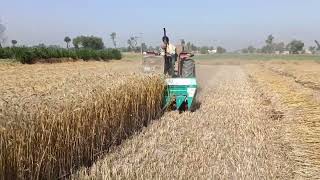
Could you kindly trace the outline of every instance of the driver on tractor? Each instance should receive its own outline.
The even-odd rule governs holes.
[[[175,67],[175,63],[177,59],[176,47],[169,42],[169,38],[166,36],[165,35],[162,39],[163,43],[162,48],[163,49],[165,53],[164,58],[165,56],[164,73],[165,75],[174,76]]]

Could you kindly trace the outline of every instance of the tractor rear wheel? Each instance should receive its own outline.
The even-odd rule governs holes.
[[[183,60],[182,67],[182,77],[185,78],[189,78],[194,77],[196,76],[195,71],[195,63],[193,59],[185,59],[187,60]]]

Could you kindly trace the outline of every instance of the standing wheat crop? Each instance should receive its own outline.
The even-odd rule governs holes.
[[[92,164],[102,153],[107,151],[111,145],[118,144],[125,138],[149,123],[150,120],[156,118],[161,108],[162,94],[164,88],[163,79],[159,76],[144,76],[134,75],[121,81],[111,82],[111,86],[100,85],[93,87],[91,95],[84,99],[78,100],[76,99],[60,105],[54,109],[40,102],[37,104],[32,104],[32,111],[23,111],[18,108],[17,111],[2,113],[6,115],[6,122],[0,130],[0,179],[54,179],[67,176],[80,166],[87,166]]]

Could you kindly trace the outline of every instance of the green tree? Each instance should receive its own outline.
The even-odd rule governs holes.
[[[13,47],[15,47],[17,43],[17,40],[12,40],[11,42]]]
[[[202,46],[200,49],[200,53],[203,54],[208,54],[209,52],[207,51],[210,49],[206,46]]]
[[[320,43],[316,40],[315,39],[316,46],[317,44],[316,50],[319,51],[320,51]]]
[[[274,45],[274,49],[275,51],[279,51],[280,53],[284,51],[285,51],[285,43],[283,42],[279,42],[281,43],[275,43]]]
[[[147,43],[143,43],[141,44],[142,52],[149,50],[148,49],[148,48],[146,44]]]
[[[226,53],[226,49],[220,46],[218,46],[217,49],[217,53],[220,54]]]
[[[192,51],[197,51],[199,48],[193,44],[191,44],[191,47],[190,47]]]
[[[274,52],[274,42],[273,44],[274,37],[273,35],[269,35],[265,41],[266,45],[261,49],[263,53],[268,53],[270,54]]]
[[[181,39],[181,40],[180,44],[181,42],[182,51],[185,51],[185,45],[186,43],[184,39]]]
[[[304,43],[302,41],[296,40],[291,41],[287,46],[288,51],[289,50],[291,54],[297,54],[302,51],[304,47]]]
[[[316,47],[314,46],[310,46],[309,49],[310,53],[311,51],[313,55],[316,51]]]
[[[71,42],[71,38],[67,36],[64,38],[64,43],[65,41],[67,45],[67,49],[69,49],[69,43]]]
[[[246,54],[250,53],[249,52],[248,48],[245,48],[241,50],[242,53]]]
[[[186,43],[184,39],[181,39],[181,45],[184,46],[185,46]]]
[[[191,43],[189,41],[186,45],[186,50],[188,51],[192,51],[191,47]]]
[[[131,50],[129,51],[135,51],[136,49],[137,44],[137,40],[136,37],[131,37],[127,40],[127,44],[130,46],[127,48]]]
[[[252,54],[256,52],[256,48],[252,47],[254,46],[249,46],[247,49],[247,53],[251,53]]]
[[[272,45],[273,44],[274,36],[272,34],[268,36],[266,41],[265,41],[267,45]]]
[[[104,48],[104,44],[102,38],[93,36],[79,36],[73,39],[73,44],[75,48],[79,48],[81,47],[86,49],[90,49],[99,50]]]
[[[44,43],[40,43],[40,44],[34,46],[34,47],[39,48],[46,48],[47,47]]]
[[[112,32],[110,35],[112,41],[115,48],[117,48],[116,37],[116,32]]]

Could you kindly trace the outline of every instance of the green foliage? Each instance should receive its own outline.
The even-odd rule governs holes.
[[[183,46],[183,48],[186,44],[185,40],[183,39],[181,39],[181,46]]]
[[[316,46],[317,44],[316,50],[319,51],[320,51],[320,43],[316,40],[315,39]]]
[[[22,64],[32,64],[40,60],[42,61],[54,58],[58,59],[59,58],[63,58],[82,59],[86,61],[91,60],[109,60],[114,59],[118,60],[122,58],[122,55],[120,51],[116,49],[105,49],[101,50],[85,49],[76,49],[70,50],[59,48],[47,48],[42,46],[40,47],[24,47],[0,48],[0,59],[15,59],[19,60]],[[49,62],[51,61],[46,61]]]
[[[285,45],[285,43],[283,42],[279,42],[281,43],[275,43],[274,46],[274,50],[277,51],[282,52],[286,50]]]
[[[267,45],[262,47],[261,52],[264,53],[270,54],[273,53],[273,49],[272,45],[268,45],[270,44]]]
[[[289,50],[291,54],[300,54],[298,53],[302,51],[304,47],[304,43],[302,41],[295,40],[291,41],[287,46],[288,51]]]
[[[226,53],[226,49],[220,46],[218,46],[217,49],[217,53],[220,54]]]
[[[272,45],[273,44],[274,36],[273,35],[269,35],[266,41],[265,41],[267,45]]]
[[[266,45],[262,47],[261,51],[262,53],[266,53],[270,54],[274,52],[275,47],[274,47],[275,45],[273,41],[274,41],[274,37],[273,35],[269,35],[265,41]]]
[[[93,36],[79,36],[73,39],[73,44],[75,48],[79,49],[81,47],[85,49],[88,49],[99,50],[104,48],[104,44],[102,38],[97,37]]]
[[[285,51],[286,50],[286,46],[284,42],[275,43],[274,40],[275,39],[273,35],[269,35],[265,41],[266,45],[261,48],[261,49],[255,51],[258,52],[269,54],[275,53],[277,51],[281,53]]]
[[[71,38],[67,36],[64,38],[65,43],[66,42],[67,43],[71,42]]]
[[[116,36],[116,32],[112,32],[110,35],[111,38],[115,49],[116,47],[117,49]]]
[[[9,47],[5,48],[0,48],[0,59],[9,59],[14,56],[14,53],[12,48],[7,48]]]
[[[147,51],[148,49],[147,45],[145,44],[147,43],[142,43],[141,46],[143,51]]]
[[[128,49],[132,50],[131,51],[136,49],[137,43],[137,38],[135,37],[131,37],[127,40],[127,44],[129,45]]]
[[[64,40],[66,43],[67,44],[67,48],[69,48],[69,43],[71,42],[71,38],[67,36],[64,38]]]
[[[12,40],[11,42],[14,47],[17,43],[17,40]]]
[[[200,49],[200,53],[203,54],[208,54],[208,50],[210,49],[206,46],[202,46]]]
[[[247,47],[249,48],[245,48],[241,50],[243,54],[244,53],[245,54],[250,53],[251,54],[256,52],[257,50],[255,47],[251,46]]]
[[[250,53],[249,52],[248,48],[245,48],[241,50],[242,53],[246,54]]]
[[[19,49],[17,53],[16,58],[23,64],[31,64],[35,63],[35,60],[37,57],[33,49]]]
[[[312,52],[313,55],[316,51],[316,47],[315,46],[311,46],[308,48],[310,52]]]
[[[110,56],[111,59],[120,60],[122,59],[122,55],[120,51],[116,49],[111,49],[111,51],[109,50],[111,53],[111,58]]]

